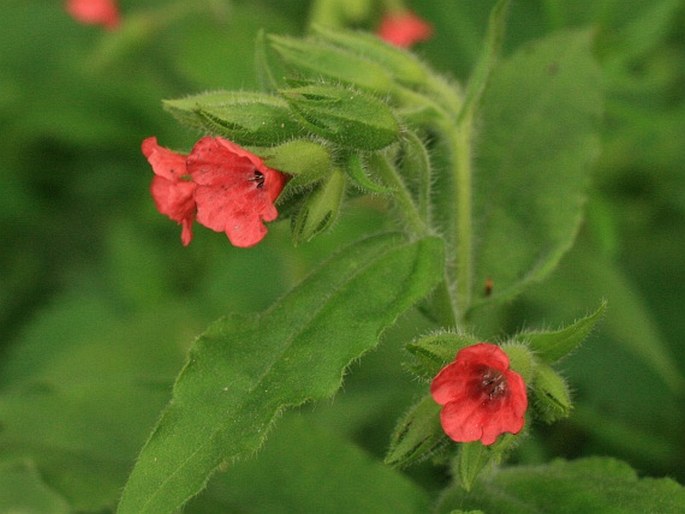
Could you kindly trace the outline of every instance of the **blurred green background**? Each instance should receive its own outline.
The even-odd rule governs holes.
[[[65,13],[61,1],[5,0],[0,21],[0,241],[0,491],[15,474],[36,499],[45,497],[55,512],[102,511],[111,508],[139,449],[167,399],[189,342],[212,320],[229,311],[261,311],[335,248],[385,224],[379,204],[362,199],[350,200],[334,230],[310,243],[293,249],[287,220],[270,224],[270,235],[257,248],[233,249],[223,235],[199,228],[189,248],[180,245],[180,228],[156,212],[148,192],[151,170],[140,152],[141,139],[155,134],[162,145],[187,151],[199,135],[177,125],[161,108],[161,100],[217,88],[256,89],[253,55],[257,30],[297,35],[305,32],[312,2],[291,0],[181,2],[182,10],[163,0],[120,1],[125,23],[114,33],[78,24]],[[681,0],[518,0],[512,7],[505,51],[565,27],[592,26],[596,32],[596,54],[604,72],[606,102],[601,153],[594,170],[586,218],[576,246],[549,278],[510,304],[476,317],[479,333],[498,337],[525,327],[555,327],[588,312],[607,297],[610,310],[600,329],[563,366],[578,402],[572,418],[560,424],[532,427],[533,434],[513,457],[518,462],[544,462],[556,456],[611,455],[628,461],[640,474],[685,479],[685,315],[685,2]],[[344,390],[332,404],[315,406],[301,414],[344,446],[352,443],[374,457],[382,457],[395,420],[421,390],[399,364],[406,335],[429,327],[417,313],[410,313],[387,335],[381,349],[353,367]],[[477,58],[492,0],[424,0],[413,2],[412,8],[435,26],[435,37],[415,50],[434,67],[463,81]],[[444,470],[422,465],[407,472],[427,490],[440,489],[446,480]],[[264,479],[299,453],[282,449],[260,469],[244,471]],[[378,23],[378,6],[355,24],[371,30]],[[237,505],[251,501],[247,492],[220,505]],[[295,435],[305,430],[299,421],[283,425]],[[243,480],[247,491],[260,480]]]

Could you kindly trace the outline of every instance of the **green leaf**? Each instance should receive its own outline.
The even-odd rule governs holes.
[[[510,297],[518,293],[530,282],[541,278],[556,266],[563,254],[571,247],[580,224],[591,163],[597,152],[597,125],[602,111],[601,73],[592,56],[590,32],[568,30],[525,46],[510,58],[501,62],[492,72],[490,84],[482,99],[482,129],[479,145],[475,152],[478,158],[474,192],[475,268],[475,304]]]
[[[193,344],[186,366],[176,381],[172,401],[141,453],[124,491],[118,512],[139,514],[172,512],[204,487],[207,479],[218,466],[253,454],[261,445],[274,421],[284,409],[308,401],[331,397],[340,386],[344,372],[350,362],[375,346],[381,333],[400,314],[428,293],[442,277],[443,248],[439,238],[427,238],[405,244],[395,235],[382,235],[364,240],[337,254],[302,283],[261,315],[227,317],[216,322]]]
[[[478,62],[468,82],[465,94],[465,98],[457,120],[461,121],[476,109],[486,87],[493,68],[498,59],[503,42],[506,25],[506,21],[510,0],[499,0],[491,12],[486,36],[483,49]]]
[[[435,402],[431,395],[427,395],[411,408],[399,421],[391,437],[390,447],[385,458],[385,463],[398,468],[405,467],[424,460],[432,456],[437,450],[448,442],[440,422],[440,411],[442,407]]]
[[[113,507],[129,472],[131,464],[167,400],[173,378],[183,363],[181,347],[182,334],[195,324],[187,305],[155,304],[155,309],[124,317],[100,297],[72,291],[55,299],[55,303],[43,312],[4,357],[0,374],[5,379],[0,394],[0,452],[4,457],[31,460],[47,485],[67,499],[73,508],[80,511],[96,511]]]
[[[599,321],[603,318],[608,303],[604,300],[596,311],[568,326],[556,331],[540,331],[522,332],[514,336],[513,340],[528,344],[538,358],[547,363],[554,363],[565,357],[578,347],[587,337]]]
[[[215,476],[205,492],[192,501],[183,511],[189,514],[248,512],[255,514],[325,513],[332,514],[367,513],[380,514],[421,514],[429,511],[429,497],[423,489],[401,473],[391,469],[372,457],[335,431],[320,424],[318,416],[286,415],[261,453],[254,458],[237,463],[230,469]]]
[[[456,508],[464,509],[479,508],[486,512],[504,512],[512,514],[528,514],[536,512],[552,512],[556,514],[595,513],[638,514],[650,513],[675,514],[685,511],[685,488],[669,478],[657,479],[645,478],[639,479],[635,471],[626,464],[613,459],[596,457],[569,461],[558,460],[546,465],[513,467],[495,472],[485,481],[477,482],[469,494],[459,487],[453,487],[444,495],[436,512],[447,513]]]

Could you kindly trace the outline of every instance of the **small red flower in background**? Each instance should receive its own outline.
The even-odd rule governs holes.
[[[525,383],[520,375],[509,368],[509,358],[498,346],[488,343],[480,343],[464,348],[457,353],[455,360],[440,371],[431,384],[431,394],[437,403],[444,406],[440,413],[442,428],[450,438],[458,442],[470,442],[479,440],[485,445],[493,444],[500,434],[507,432],[516,434],[524,427],[524,417],[528,403]]]
[[[151,187],[151,192],[159,211],[182,225],[182,243],[187,246],[192,238],[191,226],[194,220],[207,227],[218,232],[225,232],[232,244],[239,247],[250,247],[261,241],[268,231],[263,221],[273,221],[278,215],[274,202],[287,182],[286,175],[267,167],[260,158],[237,145],[220,137],[204,137],[197,142],[189,155],[177,154],[158,145],[155,137],[143,140],[142,150],[152,167],[155,174]]]
[[[400,47],[407,48],[418,42],[424,41],[430,38],[433,33],[433,29],[431,25],[411,11],[397,11],[388,13],[384,16],[378,29],[377,33],[380,38],[390,43]]]
[[[66,7],[67,12],[75,19],[81,23],[98,25],[102,25],[108,29],[115,29],[120,23],[119,9],[116,0],[67,0]]]

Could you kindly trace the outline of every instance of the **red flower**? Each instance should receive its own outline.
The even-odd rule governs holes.
[[[66,9],[69,14],[75,19],[82,23],[89,24],[102,25],[108,29],[114,29],[119,25],[120,21],[119,11],[116,0],[67,0]]]
[[[186,164],[186,156],[180,155],[158,145],[156,137],[151,137],[144,140],[142,144],[142,152],[148,160],[155,174],[151,186],[151,193],[159,212],[182,224],[182,242],[185,247],[192,241],[192,224],[195,218],[196,206],[194,195],[196,184],[190,181]]]
[[[382,20],[377,32],[380,38],[399,47],[407,48],[418,42],[427,40],[433,35],[433,29],[431,25],[411,11],[395,11],[385,15]]]
[[[463,349],[458,352],[454,361],[442,369],[431,384],[431,394],[437,403],[444,406],[440,413],[442,428],[448,436],[458,442],[469,442],[480,440],[485,445],[493,444],[499,435],[506,432],[517,434],[524,426],[524,415],[528,404],[525,383],[519,374],[509,369],[509,358],[498,346],[487,343],[480,343]]]
[[[155,173],[151,189],[152,194],[159,211],[183,225],[182,242],[187,246],[192,238],[191,226],[194,219],[204,226],[219,232],[225,232],[232,244],[239,247],[248,247],[257,244],[268,232],[263,222],[276,220],[278,213],[273,203],[282,190],[287,180],[285,175],[266,166],[260,158],[237,145],[222,138],[204,137],[197,142],[188,156],[180,155],[158,146],[155,137],[144,140],[142,148]]]

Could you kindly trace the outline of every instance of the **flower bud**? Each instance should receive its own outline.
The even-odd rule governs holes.
[[[347,175],[358,188],[365,192],[381,194],[388,194],[393,192],[394,190],[374,180],[371,176],[367,167],[358,153],[355,153],[350,155],[345,164],[345,170]]]
[[[286,187],[290,189],[295,189],[312,184],[322,179],[331,172],[331,157],[329,149],[322,144],[306,139],[295,139],[274,147],[260,149],[259,153],[267,166],[279,170],[292,176]]]
[[[318,80],[322,77],[345,83],[380,94],[385,94],[394,87],[393,79],[389,73],[381,66],[360,55],[351,52],[343,48],[336,47],[315,39],[300,39],[273,35],[269,37],[272,47],[279,55],[283,63],[292,70],[297,72],[300,78]]]
[[[311,240],[314,236],[328,229],[336,219],[342,202],[345,185],[345,176],[339,169],[335,169],[309,195],[300,209],[292,219],[291,229],[295,244]]]
[[[478,339],[473,336],[460,333],[443,331],[423,336],[406,345],[407,350],[412,354],[414,358],[412,362],[408,364],[408,368],[416,375],[420,378],[431,380],[445,365],[453,360],[458,350],[477,343]]]
[[[554,369],[547,365],[543,364],[537,364],[535,375],[535,380],[533,384],[533,392],[535,405],[539,416],[544,422],[549,423],[568,417],[572,408],[572,403],[569,391],[565,381]]]
[[[432,397],[428,395],[411,408],[399,421],[391,437],[390,446],[384,462],[393,467],[401,468],[423,460],[431,456],[442,446],[448,442],[441,427],[439,413],[441,407],[433,401]]]
[[[414,56],[409,52],[383,42],[376,36],[359,32],[330,30],[324,27],[318,26],[314,29],[317,36],[327,43],[344,49],[358,56],[362,56],[383,68],[387,74],[391,75],[393,79],[404,85],[415,86],[424,85],[428,79],[428,72],[425,66]]]
[[[260,93],[216,91],[174,100],[165,100],[164,105],[180,122],[191,127],[225,137],[244,145],[272,146],[302,133],[302,128],[292,116],[287,103],[280,97]]]
[[[280,92],[290,105],[304,120],[308,129],[326,139],[347,147],[359,150],[377,150],[385,147],[397,140],[400,130],[397,122],[389,107],[375,97],[354,90],[328,85],[310,85],[301,87],[282,90]]]

